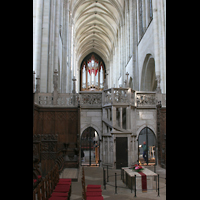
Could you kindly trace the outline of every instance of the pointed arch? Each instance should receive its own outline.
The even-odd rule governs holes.
[[[156,89],[157,84],[155,70],[155,62],[154,58],[151,54],[147,54],[144,60],[142,70],[141,77],[141,81],[140,85],[141,91],[155,91]]]
[[[83,133],[87,128],[91,127],[96,130],[99,136],[99,139],[102,140],[102,134],[100,130],[96,125],[92,124],[86,124],[81,130],[80,139]]]
[[[147,125],[145,124],[141,126],[140,127],[137,131],[136,134],[137,135],[136,138],[138,140],[139,135],[142,130],[147,127],[148,129],[149,127],[150,131],[151,129],[157,139],[157,135],[154,128],[150,125]]]

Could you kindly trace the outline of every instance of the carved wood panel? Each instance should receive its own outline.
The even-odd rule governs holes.
[[[79,130],[79,124],[78,122],[80,117],[78,113],[78,108],[45,108],[39,109],[41,108],[35,108],[34,113],[34,119],[33,134],[57,134],[58,136],[58,143],[77,143],[77,134],[79,133],[78,128]]]
[[[52,134],[54,133],[55,135],[55,127],[54,129],[55,122],[54,118],[55,112],[44,112],[43,115],[43,134]]]
[[[40,137],[41,145],[40,151],[41,163],[41,171],[44,176],[51,168],[54,164],[55,160],[58,155],[63,154],[61,151],[66,148],[67,149],[66,154],[68,157],[72,155],[74,160],[70,161],[73,166],[77,165],[77,159],[74,158],[75,148],[80,148],[76,145],[79,144],[77,140],[77,135],[80,130],[80,123],[79,125],[80,116],[78,108],[43,108],[35,106],[34,111],[34,116],[33,133],[35,138],[39,133]],[[38,149],[36,145],[33,146],[35,157],[38,153]],[[56,141],[52,138],[48,138],[56,136],[57,134]],[[68,164],[66,161],[65,165],[68,166]]]

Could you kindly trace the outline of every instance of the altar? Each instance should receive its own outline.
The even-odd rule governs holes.
[[[131,169],[129,168],[131,167],[123,167],[122,170],[122,180],[128,187],[129,188],[135,189],[135,182],[136,184],[136,189],[142,190],[142,177],[141,173],[135,171]],[[143,166],[144,170],[140,171],[145,175],[146,175],[146,180],[147,190],[150,189],[155,189],[154,186],[154,177],[157,177],[157,174],[148,169],[144,167]],[[135,176],[136,178],[136,183],[135,180]]]

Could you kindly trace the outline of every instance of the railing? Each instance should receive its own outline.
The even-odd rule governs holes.
[[[75,77],[72,79],[73,83],[73,88],[72,93],[58,93],[58,72],[56,68],[53,77],[53,81],[54,89],[53,93],[40,93],[40,79],[41,78],[37,77],[36,92],[33,86],[33,94],[35,91],[35,103],[41,106],[52,107],[77,107],[80,98],[80,106],[87,108],[93,107],[99,107],[99,108],[112,105],[116,105],[129,106],[129,105],[141,108],[151,108],[151,107],[155,108],[159,101],[162,105],[162,106],[166,106],[166,94],[162,94],[154,92],[140,91],[136,91],[129,88],[113,88],[105,89],[101,92],[97,92],[93,91],[91,92],[85,91],[81,91],[79,94],[74,92],[76,91],[75,85],[75,81],[76,81]],[[33,85],[35,85],[34,81],[35,77],[35,72],[33,72]]]
[[[73,107],[73,106],[77,107],[78,105],[78,100],[79,96],[78,94],[68,93],[63,93],[59,94],[59,95],[57,99],[57,105],[62,106]]]
[[[108,175],[109,174],[108,165],[107,166],[107,171],[103,166],[103,180],[104,190],[106,190],[106,185],[108,185],[115,188],[115,194],[117,194],[117,189],[120,188],[126,189],[130,189],[132,194],[132,190],[134,190],[134,197],[138,197],[136,195],[136,191],[142,191],[142,187],[141,189],[138,187],[141,187],[141,184],[136,184],[139,182],[141,182],[141,176],[136,175],[138,173],[134,173],[136,174],[134,175],[130,175],[125,172],[124,168],[121,167],[121,173],[119,174],[115,173],[114,175]],[[147,177],[147,184],[150,183],[147,186],[147,190],[156,190],[156,191],[158,195],[156,196],[160,196],[160,189],[159,178],[159,174],[153,173],[153,171],[151,175],[146,175]],[[121,180],[120,178],[117,178],[117,176],[121,176]],[[109,181],[109,176],[111,180]],[[106,179],[106,175],[107,173],[107,178]]]
[[[104,94],[103,96],[104,98],[102,102],[104,106],[106,104],[111,104],[112,102],[112,93],[111,88],[109,89],[107,89],[103,91],[103,95]]]
[[[152,107],[156,107],[157,102],[156,99],[156,92],[140,91],[136,91],[129,88],[111,88],[103,91],[103,95],[102,106],[119,105],[129,105],[141,108],[141,107],[148,108]]]
[[[134,90],[132,90],[129,88],[109,88],[111,89],[107,89],[103,90],[103,95],[102,106],[108,106],[112,104],[113,105],[120,105],[118,104],[124,105],[133,104],[134,102]]]
[[[41,106],[48,107],[77,107],[78,105],[79,99],[80,101],[80,106],[84,108],[88,108],[95,107],[99,108],[107,106],[115,105],[130,106],[128,105],[134,106],[140,108],[155,108],[159,101],[162,103],[162,106],[166,106],[166,94],[157,94],[156,92],[146,91],[137,91],[133,90],[130,88],[108,88],[110,89],[106,89],[101,92],[94,92],[82,91],[78,93],[59,93],[56,95],[52,93],[35,93],[35,103]]]
[[[53,105],[53,97],[52,93],[38,93],[38,96],[35,97],[38,99],[35,99],[35,102],[40,105]]]
[[[102,102],[102,92],[93,92],[81,91],[79,94],[80,102],[80,106],[85,108],[88,107],[97,107],[101,108]]]
[[[136,101],[135,103],[137,107],[142,107],[147,108],[152,107],[156,107],[157,102],[156,101],[156,92],[150,92],[144,91],[146,92],[141,91],[137,91],[136,94]]]
[[[76,107],[78,106],[78,102],[79,94],[67,93],[58,93],[58,95],[56,96],[52,94],[54,93],[35,93],[35,103],[41,106],[48,107]],[[54,103],[53,99],[56,99],[55,103]]]

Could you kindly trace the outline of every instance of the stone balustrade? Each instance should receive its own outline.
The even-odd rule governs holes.
[[[102,92],[96,92],[92,91],[92,92],[85,91],[81,91],[79,94],[80,102],[80,106],[85,108],[89,107],[89,108],[93,107],[97,108],[101,108],[102,104]]]
[[[58,94],[52,93],[35,93],[35,103],[41,106],[49,107],[77,107],[80,100],[80,106],[85,108],[89,107],[98,108],[114,105],[115,106],[123,105],[121,106],[134,106],[138,108],[155,108],[159,101],[162,103],[162,106],[166,106],[166,94],[157,94],[156,92],[142,91],[137,91],[133,90],[130,88],[108,88],[110,89],[106,89],[101,92],[96,92],[82,91],[78,93],[56,93]]]
[[[103,95],[102,106],[119,105],[130,105],[135,106],[135,91],[130,88],[111,88],[103,91]]]
[[[102,106],[108,106],[112,104],[113,105],[117,104],[126,105],[134,101],[130,99],[134,96],[131,95],[131,91],[134,91],[129,88],[108,88],[110,89],[106,89],[103,91],[103,95]]]
[[[156,92],[151,92],[143,91],[145,92],[141,91],[137,91],[135,97],[136,95],[136,100],[135,105],[139,108],[143,107],[144,108],[150,108],[148,107],[152,108],[151,107],[155,108],[157,103],[156,98]]]
[[[35,98],[35,103],[40,106],[47,107],[77,107],[78,105],[78,100],[79,96],[78,94],[68,93],[59,93],[56,95],[55,95],[52,93],[36,93]],[[54,100],[55,98],[55,103],[54,103],[53,99]]]
[[[129,105],[134,106],[140,108],[155,108],[158,103],[158,101],[161,101],[162,102],[162,106],[166,106],[166,94],[157,94],[156,92],[148,91],[137,91],[133,90],[130,88],[111,88],[103,90],[102,95],[102,105],[103,107],[113,105]]]

